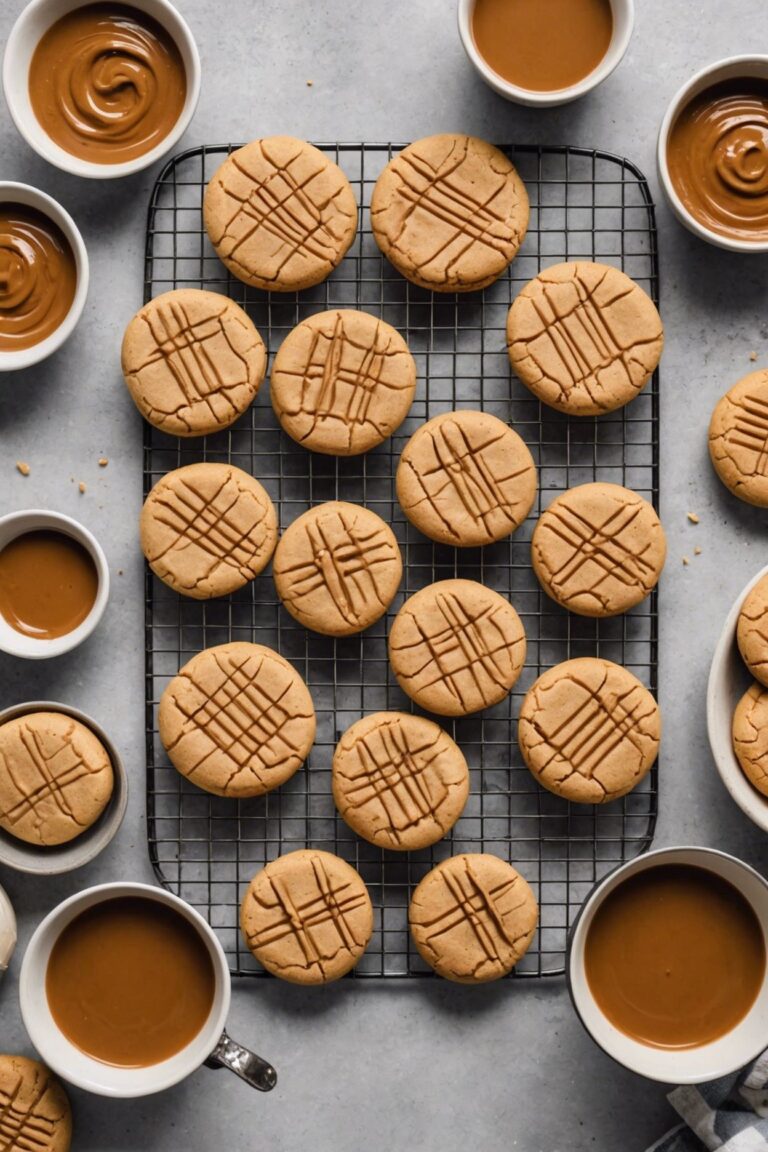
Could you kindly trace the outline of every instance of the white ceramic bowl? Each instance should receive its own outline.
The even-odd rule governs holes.
[[[458,24],[460,37],[467,56],[483,80],[495,91],[509,101],[529,106],[548,107],[569,103],[584,95],[602,83],[615,69],[623,58],[630,41],[634,24],[634,0],[610,0],[613,13],[613,35],[607,52],[596,68],[578,83],[562,89],[550,91],[537,91],[520,87],[509,82],[492,69],[476,47],[472,32],[472,16],[475,0],[458,0]]]
[[[75,175],[99,179],[109,179],[133,174],[153,164],[174,146],[187,128],[193,116],[199,99],[201,72],[199,53],[191,32],[186,22],[169,0],[130,0],[130,5],[156,19],[169,33],[178,47],[186,70],[187,88],[185,103],[178,120],[166,137],[150,151],[132,160],[113,164],[100,164],[78,158],[61,147],[50,138],[37,119],[30,102],[28,78],[31,59],[42,36],[50,26],[67,13],[86,4],[91,0],[31,0],[20,14],[12,28],[6,44],[3,62],[3,86],[8,107],[15,125],[28,144],[45,159],[59,168]]]
[[[14,909],[4,889],[0,886],[0,979],[4,975],[8,968],[15,949],[17,938],[17,924]]]
[[[95,601],[88,615],[77,628],[59,637],[47,639],[28,636],[16,630],[0,614],[0,650],[12,655],[29,659],[44,659],[60,655],[73,649],[89,637],[98,625],[108,601],[110,580],[108,564],[102,548],[89,530],[69,516],[48,510],[23,510],[0,517],[0,550],[17,537],[34,530],[52,530],[62,532],[79,542],[90,554],[96,567],[98,582]]]
[[[121,882],[95,886],[72,896],[60,904],[43,919],[30,940],[22,962],[19,987],[21,1014],[30,1039],[43,1061],[65,1080],[92,1093],[113,1097],[139,1097],[162,1091],[181,1081],[206,1062],[229,1067],[249,1083],[263,1091],[271,1089],[277,1080],[274,1069],[252,1053],[229,1040],[224,1029],[230,1005],[231,987],[229,970],[223,950],[214,932],[200,914],[178,897],[162,889],[136,882]],[[125,896],[144,897],[173,908],[195,927],[208,949],[215,973],[214,1000],[207,1020],[195,1038],[174,1056],[152,1066],[135,1068],[118,1067],[97,1061],[80,1050],[61,1032],[52,1015],[45,994],[46,972],[53,945],[64,928],[80,913],[103,901]]]
[[[711,662],[707,693],[707,722],[709,741],[717,769],[726,788],[736,803],[749,818],[763,830],[768,831],[768,799],[753,787],[741,769],[733,749],[732,736],[732,720],[737,703],[753,681],[739,653],[736,636],[738,619],[745,597],[752,588],[768,571],[766,566],[749,582],[736,599],[727,616]]]
[[[669,105],[661,124],[657,147],[657,168],[660,182],[674,215],[693,234],[709,243],[726,250],[745,253],[768,252],[768,241],[752,242],[725,236],[711,230],[696,219],[687,209],[678,195],[671,178],[667,161],[667,151],[669,135],[680,111],[699,93],[717,83],[739,77],[759,77],[768,81],[768,55],[741,55],[724,59],[702,69],[680,88]]]
[[[568,987],[576,1011],[587,1032],[606,1053],[623,1066],[651,1080],[681,1084],[702,1083],[732,1073],[753,1059],[764,1049],[768,1032],[768,969],[753,1006],[744,1018],[730,1032],[710,1043],[688,1049],[661,1049],[640,1043],[617,1029],[602,1012],[593,997],[585,974],[584,946],[594,915],[606,896],[630,876],[662,864],[685,864],[707,869],[731,883],[750,903],[759,920],[768,952],[768,882],[747,864],[725,853],[702,847],[674,847],[659,849],[637,857],[613,871],[592,890],[581,909],[569,936],[567,965]]]
[[[89,262],[86,248],[80,232],[72,218],[58,202],[45,193],[29,185],[10,181],[0,181],[0,204],[14,202],[39,210],[58,226],[68,241],[74,256],[76,268],[76,284],[75,293],[68,313],[56,329],[45,339],[25,349],[14,351],[0,350],[0,372],[23,369],[40,362],[61,347],[75,329],[83,310],[87,296],[89,280]]]
[[[96,822],[69,843],[43,848],[18,839],[0,829],[0,863],[22,872],[40,875],[52,875],[64,873],[85,865],[103,851],[112,840],[120,827],[126,810],[128,795],[128,784],[126,772],[120,756],[104,730],[91,718],[76,708],[50,701],[33,701],[0,710],[0,725],[21,716],[34,712],[60,712],[77,720],[92,731],[104,746],[112,764],[114,779],[113,791],[108,804]]]

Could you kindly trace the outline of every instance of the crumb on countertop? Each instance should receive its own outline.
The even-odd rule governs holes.
[[[750,361],[754,362],[758,359],[758,355],[756,351],[751,351],[749,357]]]
[[[99,467],[104,468],[108,465],[109,462],[107,457],[101,457],[98,461]]]
[[[694,548],[694,555],[698,556],[702,554],[702,549],[698,546]]]
[[[123,574],[123,569],[118,569],[118,573],[117,571],[118,576],[122,576]]]
[[[700,520],[699,516],[694,512],[688,512],[687,517],[689,521],[693,524],[699,524]]]
[[[312,87],[313,85],[313,81],[311,80],[307,80],[306,82],[306,86],[308,87]]]
[[[24,461],[16,461],[16,467],[17,471],[23,476],[25,477],[29,475],[31,471],[30,465]]]
[[[86,486],[85,482],[81,481],[78,485],[78,487],[80,494],[85,494],[87,489]]]
[[[682,559],[682,563],[684,566],[688,566],[690,562],[688,557],[683,555]]]

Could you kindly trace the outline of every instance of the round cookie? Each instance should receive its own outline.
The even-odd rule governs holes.
[[[328,636],[346,636],[365,630],[385,613],[397,592],[402,574],[402,560],[396,538],[387,524],[375,513],[361,506],[334,500],[312,508],[299,517],[285,530],[275,551],[273,573],[277,593],[288,612],[304,627]]]
[[[528,883],[510,864],[493,855],[484,853],[453,856],[443,861],[425,876],[414,891],[409,908],[409,921],[413,940],[422,959],[444,978],[460,983],[477,984],[495,980],[509,973],[526,952],[533,938],[538,920],[537,901]]]
[[[542,674],[525,695],[519,718],[518,741],[525,763],[539,783],[557,795],[574,802],[596,804],[608,802],[628,793],[642,780],[657,758],[661,725],[658,703],[640,681],[622,666],[600,658],[577,658],[561,663]]]
[[[404,851],[428,847],[444,837],[460,817],[469,793],[469,770],[461,750],[442,728],[426,718],[399,712],[379,712],[359,720],[344,733],[335,750],[332,768],[332,785],[335,804],[347,824],[364,839],[384,849]]]
[[[743,378],[720,399],[713,412],[709,428],[709,451],[714,468],[725,486],[736,496],[747,503],[760,507],[768,507],[768,368],[750,374]]]
[[[285,783],[305,761],[314,740],[317,721],[310,693],[297,671],[278,653],[264,646],[243,642],[234,642],[203,650],[191,659],[170,682],[161,695],[158,718],[159,735],[173,766],[198,787],[217,795],[236,798],[260,795]]]
[[[353,241],[357,227],[357,206],[351,185],[339,167],[313,145],[290,136],[275,136],[253,141],[229,155],[210,180],[205,193],[203,209],[204,224],[217,255],[233,275],[252,286],[268,291],[284,292],[301,290],[323,282],[340,262]]]
[[[267,355],[263,340],[245,311],[223,294],[193,289],[177,289],[154,298],[133,317],[126,329],[122,342],[121,363],[126,385],[143,418],[163,432],[180,437],[195,437],[226,429],[249,408],[266,374]]]
[[[744,774],[753,786],[764,796],[768,796],[768,689],[755,682],[742,697],[736,707],[733,718],[732,729],[732,738],[735,755]]]
[[[367,452],[391,436],[409,413],[416,387],[416,366],[405,341],[395,328],[368,313],[350,309],[338,309],[311,315],[288,334],[277,352],[272,369],[270,395],[274,411],[284,431],[299,444],[313,451],[336,456],[351,456]]]
[[[178,593],[200,600],[229,594],[255,578],[269,562],[277,541],[277,516],[270,497],[259,482],[240,469],[228,464],[201,462],[182,467],[167,474],[154,485],[143,506],[140,521],[140,536],[142,550],[154,573]]]
[[[69,1100],[63,1087],[44,1064],[19,1055],[0,1054],[0,1147],[5,1152],[69,1152],[72,1138],[72,1118]]]
[[[8,721],[0,726],[0,828],[18,839],[40,846],[61,845],[74,839],[96,822],[111,798],[114,783],[113,768],[107,751],[91,729],[65,713],[41,711],[27,714]]]
[[[372,194],[370,212],[373,235],[382,252],[402,275],[422,288],[440,292],[476,291],[494,282],[513,260],[525,236],[529,218],[529,203],[526,189],[514,166],[498,148],[478,138],[461,134],[440,134],[417,140],[395,155],[379,176]]]
[[[338,979],[352,969],[365,951],[373,930],[373,912],[370,897],[362,879],[353,867],[339,857],[324,851],[303,849],[280,856],[255,874],[242,902],[240,924],[249,949],[267,971],[289,982],[306,985],[322,984]]]
[[[751,674],[764,686],[768,686],[768,575],[759,580],[746,596],[741,608],[737,624],[737,641],[740,653]]]
[[[506,697],[521,673],[526,653],[526,641],[523,625],[514,607],[496,592],[472,580],[452,579],[434,583],[417,592],[405,601],[394,620],[389,635],[389,656],[392,669],[402,690],[423,709],[442,715],[462,716],[490,707]]]
[[[478,547],[498,541],[514,532],[529,514],[535,499],[537,483],[535,464],[527,445],[515,431],[497,417],[481,411],[461,410],[439,415],[420,427],[409,440],[402,452],[396,474],[397,498],[406,516],[415,527],[433,540],[458,547]]]
[[[508,352],[513,369],[521,381],[544,403],[569,415],[592,416],[613,411],[633,400],[654,373],[663,349],[663,325],[657,309],[648,295],[622,271],[611,266],[582,260],[548,267],[525,286],[510,307],[507,323]]]
[[[577,614],[592,617],[607,617],[623,613],[646,598],[658,582],[666,556],[666,542],[662,526],[652,505],[636,493],[619,485],[597,482],[572,488],[555,498],[539,519],[533,534],[531,547],[533,568],[545,592],[563,607]]]

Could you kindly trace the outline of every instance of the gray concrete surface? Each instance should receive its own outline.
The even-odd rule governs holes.
[[[471,990],[430,982],[409,986],[348,983],[308,993],[270,981],[235,987],[231,1029],[271,1058],[282,1074],[277,1091],[263,1098],[223,1072],[200,1071],[179,1088],[145,1102],[108,1102],[74,1091],[77,1152],[244,1149],[390,1152],[394,1149],[577,1152],[593,1148],[640,1152],[674,1121],[662,1086],[647,1083],[611,1064],[581,1031],[559,980]],[[509,106],[484,86],[465,60],[455,29],[454,0],[362,0],[344,5],[325,0],[177,0],[198,38],[205,72],[201,104],[185,142],[236,140],[281,131],[318,139],[406,139],[453,128],[504,141],[580,144],[624,152],[646,171],[657,194],[653,146],[664,107],[682,81],[705,62],[752,49],[768,34],[765,0],[640,0],[636,31],[625,63],[598,92],[572,107],[540,113]],[[122,326],[140,301],[144,214],[155,171],[118,183],[85,183],[48,167],[22,144],[4,106],[0,110],[0,177],[25,180],[51,191],[76,215],[91,253],[93,285],[78,333],[57,357],[36,369],[0,378],[0,511],[43,504],[80,517],[106,546],[114,579],[112,599],[99,632],[79,652],[38,666],[0,658],[0,704],[47,696],[76,704],[100,719],[123,751],[133,788],[128,816],[117,840],[101,858],[80,873],[49,881],[0,872],[20,916],[21,949],[39,918],[57,901],[87,883],[124,877],[152,879],[145,846],[143,781],[142,566],[135,533],[141,493],[140,424],[119,378],[118,349]],[[715,773],[706,741],[704,695],[709,660],[724,613],[747,579],[768,560],[768,523],[765,514],[730,499],[709,470],[706,425],[718,394],[751,368],[750,351],[768,366],[768,258],[727,256],[691,238],[659,203],[663,306],[667,333],[662,396],[662,512],[671,550],[661,593],[661,699],[666,723],[659,844],[686,841],[716,845],[766,867],[766,839],[735,809]],[[17,963],[0,990],[0,1051],[30,1051],[17,1008]],[[23,0],[0,3],[0,40],[4,41]],[[686,568],[680,559],[698,543],[704,551]],[[26,480],[14,471],[18,458],[32,465]],[[695,529],[685,518],[690,509],[702,518]]]

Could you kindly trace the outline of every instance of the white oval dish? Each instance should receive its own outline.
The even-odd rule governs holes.
[[[14,909],[4,889],[0,885],[0,979],[8,969],[17,941],[17,927]]]
[[[89,281],[89,264],[87,252],[82,236],[73,219],[59,203],[47,194],[27,184],[10,181],[0,181],[0,203],[17,203],[39,210],[58,226],[70,245],[74,256],[76,269],[76,282],[75,293],[69,311],[57,328],[49,336],[27,348],[14,351],[0,350],[0,372],[24,369],[38,363],[59,349],[73,332],[81,316],[87,296]]]
[[[610,0],[613,13],[613,34],[607,52],[596,68],[576,84],[562,89],[550,91],[539,91],[523,88],[506,80],[491,67],[477,49],[472,32],[472,16],[475,0],[458,0],[458,24],[460,37],[467,56],[483,80],[495,91],[507,100],[524,105],[542,107],[551,107],[572,102],[592,90],[605,80],[616,68],[625,54],[630,41],[634,25],[634,0]]]
[[[3,60],[3,87],[10,114],[20,134],[36,152],[53,165],[74,175],[96,179],[109,179],[130,175],[148,167],[173,148],[187,128],[195,112],[200,93],[201,67],[197,46],[187,23],[169,0],[130,0],[130,5],[156,19],[172,37],[180,51],[186,72],[187,89],[185,102],[180,116],[167,136],[148,152],[131,160],[113,164],[94,163],[74,156],[52,140],[37,119],[30,100],[28,78],[31,59],[41,38],[51,25],[69,12],[86,4],[90,0],[30,0],[17,19],[8,37]]]
[[[742,770],[734,752],[732,740],[732,721],[736,705],[753,680],[739,653],[736,636],[739,614],[746,595],[768,572],[766,565],[748,584],[739,595],[729,611],[712,658],[707,689],[707,725],[710,747],[719,774],[726,788],[736,803],[749,818],[763,830],[768,831],[768,799],[753,787]]]

